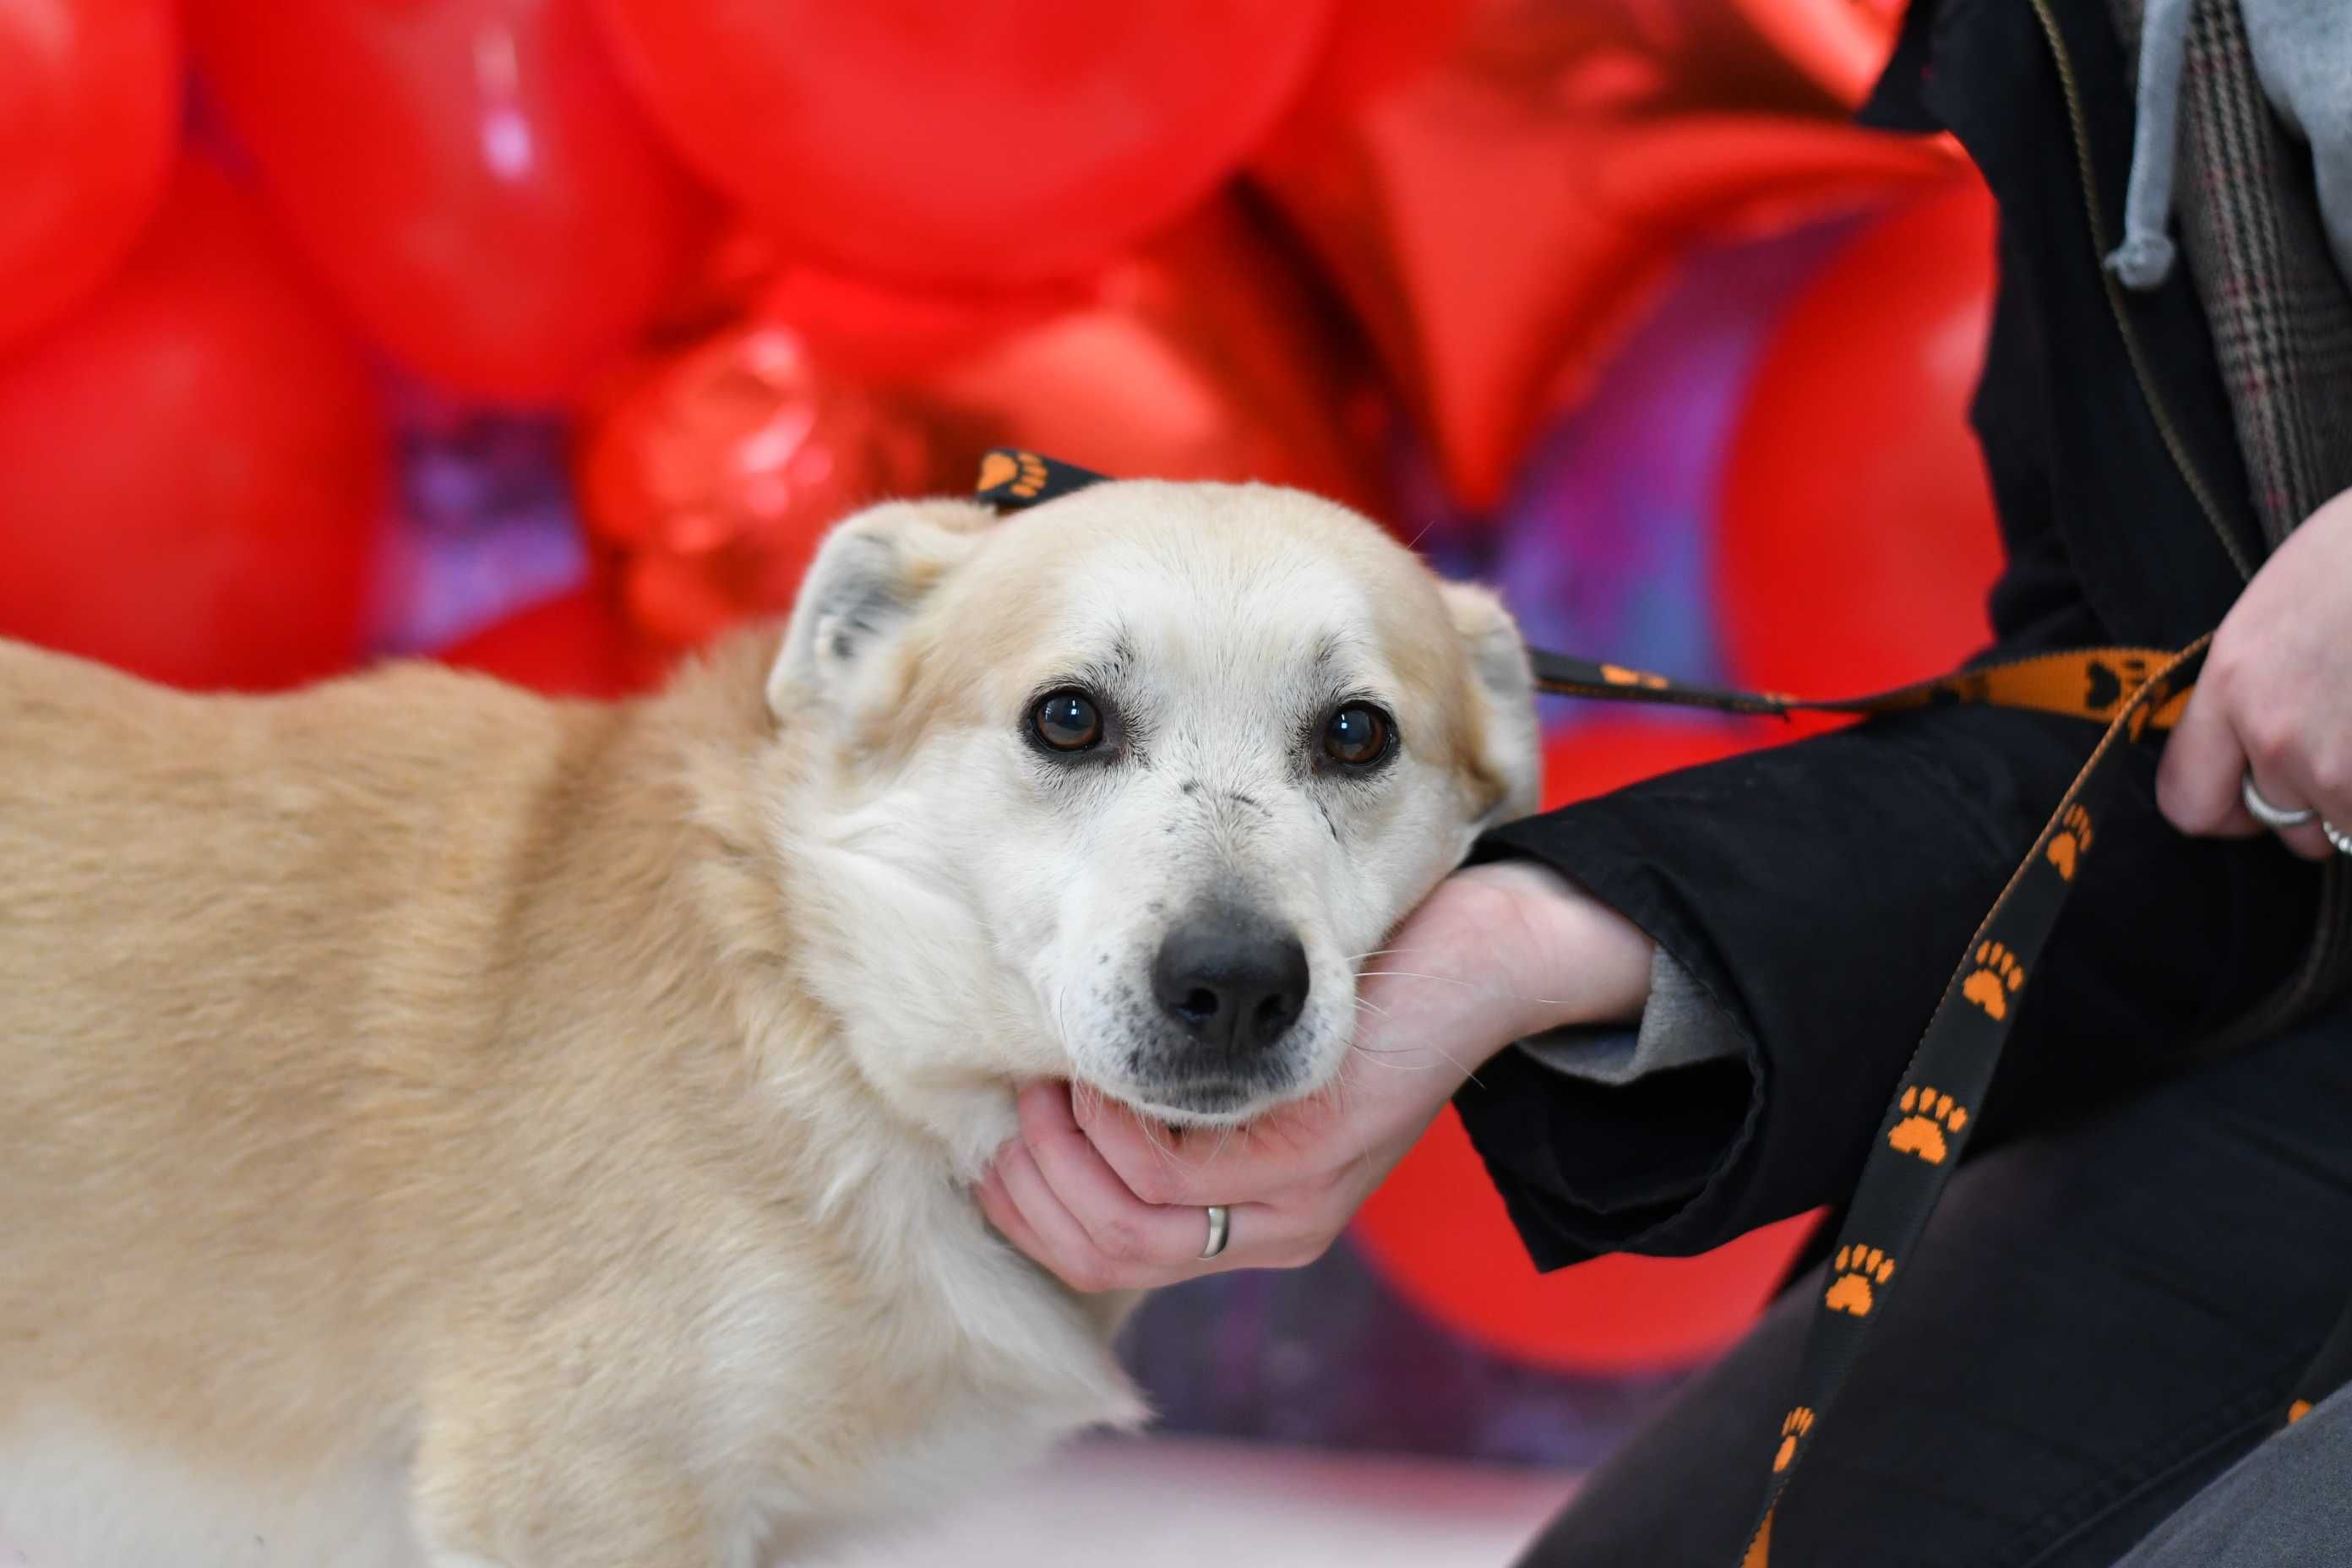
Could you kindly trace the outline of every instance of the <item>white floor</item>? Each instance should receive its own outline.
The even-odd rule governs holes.
[[[1574,1488],[1572,1478],[1554,1473],[1335,1455],[1243,1444],[1145,1439],[1086,1443],[994,1499],[964,1508],[916,1534],[827,1560],[835,1568],[1505,1568]]]
[[[1505,1568],[1573,1489],[1573,1479],[1554,1473],[1347,1456],[1231,1443],[1144,1439],[1087,1442],[992,1499],[957,1510],[917,1531],[828,1559],[824,1568]],[[9,1548],[0,1542],[0,1568],[36,1568]]]

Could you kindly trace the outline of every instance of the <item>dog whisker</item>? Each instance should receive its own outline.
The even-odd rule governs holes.
[[[1139,1117],[1138,1121],[1146,1141],[1154,1150],[1163,1163],[1172,1170],[1181,1172],[1184,1169],[1182,1162],[1178,1156],[1171,1142],[1162,1139],[1163,1131],[1171,1140],[1179,1135],[1171,1129],[1166,1129],[1150,1117]]]
[[[1463,1077],[1465,1080],[1480,1088],[1485,1088],[1475,1071],[1444,1047],[1430,1044],[1381,1047],[1366,1046],[1360,1043],[1350,1046],[1351,1053],[1362,1057],[1368,1064],[1393,1071],[1433,1071],[1433,1064],[1423,1063],[1419,1065],[1381,1060],[1382,1057],[1419,1052],[1433,1055]]]
[[[1471,982],[1453,977],[1434,975],[1421,972],[1389,970],[1360,971],[1359,978],[1393,977],[1416,978],[1456,985],[1465,989],[1476,989]]]
[[[1421,972],[1388,970],[1360,971],[1358,978],[1416,978],[1455,986],[1488,996],[1507,998],[1540,1006],[1570,1006],[1575,1005],[1568,1000],[1532,996],[1506,988],[1481,986],[1473,982],[1454,977],[1435,975]]]

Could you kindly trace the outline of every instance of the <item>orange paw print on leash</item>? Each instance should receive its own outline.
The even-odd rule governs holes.
[[[1008,486],[1011,494],[1020,499],[1032,499],[1041,492],[1047,479],[1047,471],[1042,460],[1035,456],[1025,452],[1015,454],[992,451],[983,457],[978,489],[984,491]]]
[[[1612,686],[1629,686],[1655,690],[1665,689],[1670,683],[1663,677],[1617,666],[1604,664],[1600,668],[1604,679]]]
[[[2072,881],[2080,859],[2091,847],[2093,837],[2091,816],[2082,805],[2076,805],[2067,810],[2059,832],[2053,837],[2045,852],[2047,860],[2057,868],[2063,879]]]
[[[2150,666],[2145,658],[2134,656],[2121,658],[2114,666],[2095,658],[2084,666],[2085,682],[2084,705],[2092,714],[2103,714],[2140,686],[2149,677]]]
[[[1840,1247],[1832,1263],[1837,1274],[1825,1293],[1825,1306],[1833,1310],[1844,1311],[1858,1318],[1868,1316],[1875,1303],[1874,1287],[1884,1286],[1895,1272],[1895,1260],[1877,1248],[1856,1245]]]
[[[1976,953],[1977,969],[1965,978],[1961,994],[1996,1021],[2005,1018],[2010,997],[2024,984],[2025,972],[2010,951],[1999,941],[1981,943]]]
[[[1968,1110],[1931,1086],[1908,1086],[1900,1097],[1899,1107],[1906,1115],[1889,1131],[1889,1145],[1897,1152],[1909,1153],[1930,1164],[1941,1163],[1949,1152],[1946,1131],[1957,1134],[1969,1123]]]
[[[1811,1429],[1814,1422],[1814,1414],[1810,1407],[1800,1406],[1791,1410],[1784,1419],[1781,1437],[1771,1466],[1775,1473],[1784,1472],[1792,1461],[1800,1441]]]

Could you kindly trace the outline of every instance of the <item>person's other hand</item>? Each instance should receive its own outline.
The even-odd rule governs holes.
[[[2314,808],[2319,818],[2352,832],[2352,490],[2321,506],[2264,563],[2222,623],[2182,718],[2166,745],[2158,780],[2158,802],[2167,817],[2186,834],[2242,837],[2264,831],[2242,804],[2241,782],[2249,766],[2261,796],[2283,811]],[[2296,853],[2319,860],[2334,852],[2316,820],[2278,835]]]
[[[1221,1269],[1301,1266],[1321,1256],[1360,1205],[1478,1065],[1512,1042],[1564,1024],[1635,1019],[1648,996],[1653,943],[1636,928],[1552,872],[1529,863],[1499,863],[1456,872],[1430,895],[1369,963],[1360,984],[1361,1026],[1333,1090],[1281,1108],[1246,1128],[1173,1131],[1144,1122],[1124,1107],[1059,1082],[1027,1085],[1020,1096],[1021,1135],[1004,1147],[977,1193],[987,1217],[1013,1244],[1080,1292],[1155,1288]],[[1229,1207],[1230,1240],[1217,1258],[1202,1261],[1208,1204]]]

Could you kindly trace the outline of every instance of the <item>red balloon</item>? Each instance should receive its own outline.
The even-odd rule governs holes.
[[[1716,582],[1727,659],[1738,683],[1812,696],[1854,695],[1945,671],[1989,641],[1984,597],[2002,562],[1990,489],[1967,416],[1982,358],[1995,279],[1994,206],[1982,184],[1970,175],[1872,226],[1827,267],[1790,308],[1761,356],[1725,464]]]
[[[184,160],[160,212],[125,268],[70,321],[0,359],[0,632],[190,687],[275,689],[344,669],[361,651],[369,571],[385,494],[386,430],[364,367],[251,201],[209,163]]]
[[[648,689],[659,678],[659,660],[637,640],[604,593],[593,585],[577,589],[495,622],[446,648],[437,656],[444,663],[480,671],[551,696],[614,699]]]
[[[261,171],[267,191],[343,306],[401,361],[458,392],[521,403],[563,398],[635,344],[687,260],[703,215],[700,199],[617,81],[581,0],[194,0],[191,21],[209,86]]]
[[[1724,69],[1706,54],[1649,39],[1653,5],[1500,6],[1472,28],[1446,68],[1411,76],[1335,124],[1299,123],[1252,169],[1333,274],[1432,440],[1456,498],[1475,509],[1497,503],[1529,440],[1561,403],[1579,399],[1627,330],[1671,279],[1675,263],[1695,244],[1767,233],[1872,202],[1948,171],[1956,155],[1947,142],[1868,133],[1826,116],[1725,110],[1725,97],[1694,97],[1693,84]]]
[[[1024,282],[1083,270],[1173,219],[1208,195],[1265,137],[1316,65],[1333,0],[1126,0],[1108,5],[1090,0],[906,0],[887,6],[820,0],[600,1],[600,12],[653,113],[696,167],[803,250],[849,268],[940,285]]]
[[[589,531],[621,552],[625,607],[633,625],[661,644],[696,646],[739,619],[789,608],[803,572],[827,530],[857,506],[886,496],[933,491],[929,449],[920,427],[900,404],[826,374],[793,331],[771,321],[740,321],[676,353],[654,353],[586,416],[577,440],[577,487]]]
[[[1318,492],[1381,517],[1388,509],[1363,455],[1378,449],[1388,408],[1367,365],[1327,320],[1328,304],[1258,221],[1234,201],[1216,201],[1097,277],[1089,300],[909,383],[936,415],[944,449],[954,451],[953,482],[969,483],[970,454],[988,445],[1023,445],[1114,476],[1281,483]]]
[[[1092,280],[1060,280],[1019,288],[951,290],[887,281],[796,261],[780,269],[760,305],[761,313],[793,326],[816,357],[834,369],[866,378],[913,378],[975,353],[1012,334],[1094,301]]]
[[[1350,1233],[1383,1277],[1408,1300],[1451,1330],[1498,1352],[1554,1370],[1617,1373],[1686,1365],[1728,1346],[1744,1331],[1783,1278],[1816,1217],[1809,1215],[1769,1226],[1695,1258],[1608,1256],[1549,1275],[1538,1274],[1460,1121],[1449,1107],[1361,1208]],[[1633,718],[1598,720],[1552,738],[1546,749],[1546,810],[1679,767],[1713,761],[1778,737],[1760,725]]]
[[[1541,810],[1549,811],[1668,773],[1709,763],[1785,740],[1777,721],[1701,715],[1643,714],[1631,711],[1591,718],[1546,737]]]
[[[180,42],[175,9],[170,0],[42,0],[33,5],[0,5],[0,345],[19,338],[60,316],[92,293],[128,256],[163,192],[179,135],[181,118]]]
[[[1306,88],[1267,144],[1271,149],[1296,138],[1320,134],[1342,124],[1369,101],[1438,67],[1453,52],[1483,0],[1347,0],[1334,19],[1330,40]]]
[[[1025,446],[1118,476],[1286,482],[1382,511],[1361,453],[1375,447],[1381,405],[1361,366],[1335,339],[1289,259],[1234,204],[1216,202],[1079,287],[961,296],[839,279],[811,289],[805,271],[789,268],[755,313],[680,348],[657,350],[584,422],[578,459],[583,510],[591,531],[624,555],[625,602],[632,622],[661,643],[690,646],[740,617],[788,608],[803,566],[825,531],[851,509],[886,495],[967,490],[988,447]]]
[[[1730,0],[1734,7],[1785,58],[1843,104],[1859,105],[1886,65],[1907,0]]]

